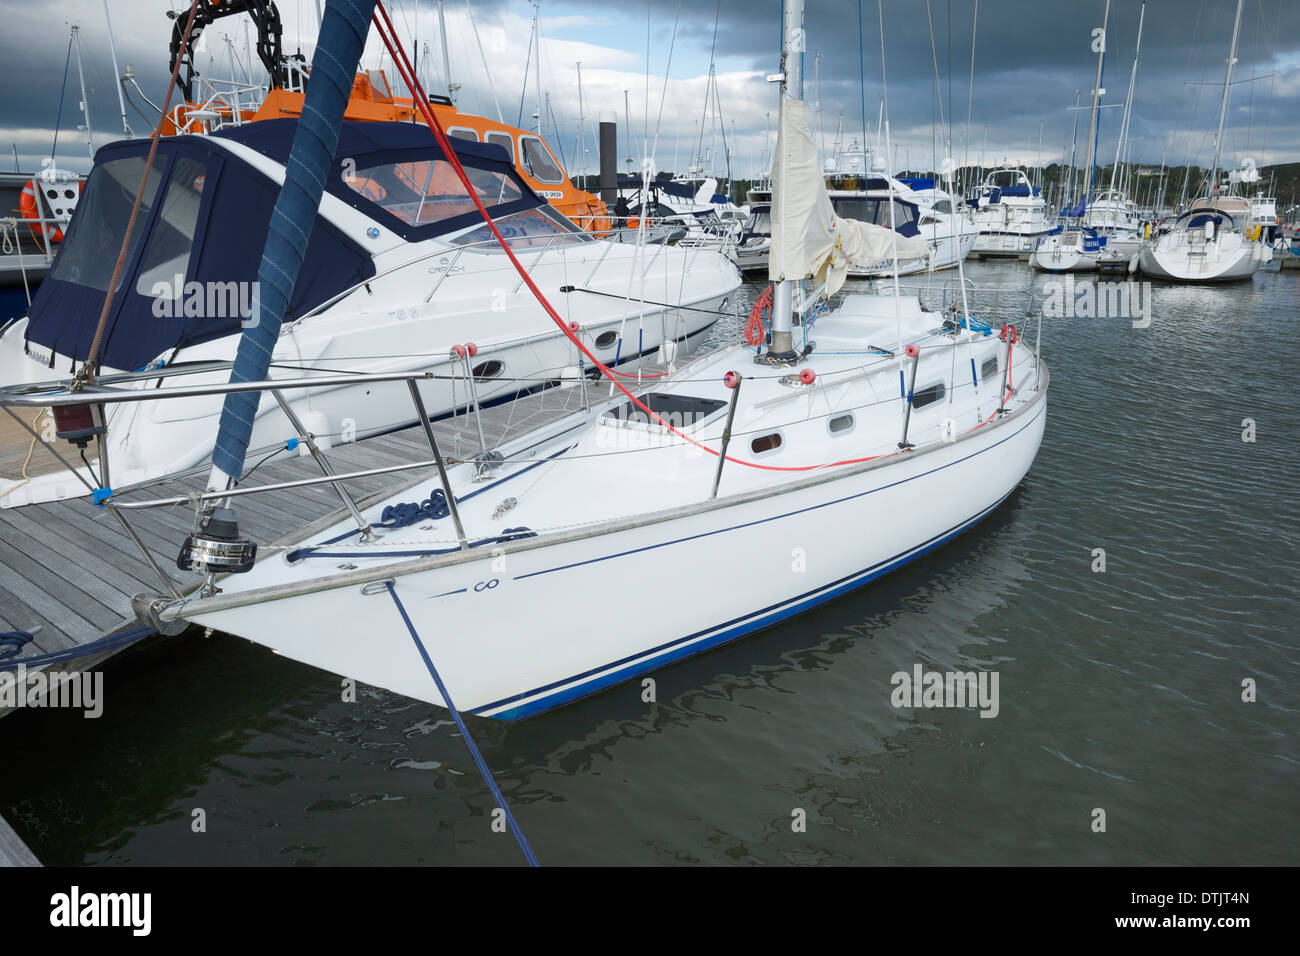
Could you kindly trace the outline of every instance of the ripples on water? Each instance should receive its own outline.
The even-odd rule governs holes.
[[[1048,434],[1022,489],[972,533],[885,580],[767,632],[656,673],[660,705],[641,704],[639,684],[626,685],[518,726],[473,719],[471,726],[542,863],[591,864],[1178,864],[1295,863],[1296,847],[1298,617],[1300,433],[1293,379],[1299,274],[1265,272],[1251,284],[1213,288],[1156,287],[1152,328],[1135,331],[1122,319],[1045,319],[1043,353],[1053,372]],[[98,722],[63,713],[21,712],[0,722],[0,808],[47,863],[517,864],[511,837],[490,832],[491,801],[451,723],[429,706],[363,687],[357,704],[341,703],[338,680],[234,638],[189,635],[126,655],[107,668],[109,707]],[[890,675],[918,663],[933,670],[993,669],[1000,673],[1001,715],[981,720],[976,711],[893,710]],[[978,284],[1018,288],[1033,279],[1021,264],[969,264]],[[191,834],[190,811],[205,808],[209,832]],[[1240,701],[1243,678],[1258,682],[1258,703]],[[1095,807],[1107,810],[1107,834],[1090,832]],[[1092,549],[1106,549],[1107,573],[1091,573]],[[1257,421],[1257,443],[1240,441],[1245,417]],[[807,833],[791,832],[793,809],[807,811]]]

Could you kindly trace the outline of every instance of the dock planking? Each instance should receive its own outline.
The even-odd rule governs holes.
[[[40,867],[41,863],[27,846],[23,842],[4,819],[0,816],[0,867]]]
[[[27,658],[75,648],[138,626],[131,599],[138,593],[162,594],[161,581],[110,511],[94,506],[87,497],[0,510],[0,631],[25,631],[35,635],[17,657]],[[242,496],[236,502],[242,532],[261,545],[293,541],[348,515],[337,493],[329,483]],[[546,389],[481,411],[481,425],[489,447],[497,447],[583,409],[583,388]],[[181,593],[198,585],[199,576],[176,569],[175,556],[194,519],[191,507],[186,505],[128,512],[130,525]],[[429,451],[422,430],[414,426],[326,449],[323,454],[337,473],[429,459]],[[405,489],[437,482],[436,471],[431,468],[347,480],[344,485],[359,507],[367,507]],[[473,458],[479,451],[478,428],[471,413],[463,411],[431,425],[444,455],[450,459]],[[261,465],[246,487],[320,477],[320,465],[309,456],[286,453]],[[126,500],[181,496],[204,490],[207,467],[160,482],[143,493],[118,493]],[[52,670],[89,670],[123,649],[115,647],[47,666]],[[592,402],[605,397],[609,388],[593,386],[588,391]],[[3,856],[4,836],[0,832],[0,852]]]

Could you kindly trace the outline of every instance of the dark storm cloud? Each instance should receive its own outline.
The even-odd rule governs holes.
[[[1057,158],[1068,147],[1075,90],[1086,104],[1097,62],[1089,47],[1091,29],[1101,24],[1103,0],[979,0],[970,157],[976,160],[988,125],[988,162],[1007,154],[1032,160],[1043,122],[1043,159]],[[1218,89],[1188,83],[1221,81],[1235,6],[1232,0],[1148,0],[1133,126],[1133,159],[1156,163],[1169,145],[1171,164],[1192,157],[1207,162],[1218,110]],[[11,156],[10,140],[31,161],[47,151],[63,78],[70,20],[82,23],[87,87],[98,144],[121,133],[115,86],[108,53],[102,0],[67,0],[59,5],[0,0],[0,57],[9,67],[0,73],[0,155]],[[1229,162],[1246,154],[1281,161],[1300,159],[1300,4],[1291,0],[1248,0],[1243,17],[1236,78],[1274,72],[1275,78],[1234,86],[1224,149]],[[818,53],[826,129],[833,130],[841,113],[848,129],[860,130],[863,110],[859,84],[865,79],[867,119],[874,124],[881,95],[879,15],[876,0],[813,0],[806,13],[809,53]],[[935,101],[929,20],[925,0],[884,0],[884,19],[891,125],[895,138],[916,166],[928,163]],[[171,21],[166,18],[167,0],[110,0],[120,68],[131,63],[147,95],[159,102],[166,88]],[[934,43],[945,113],[953,113],[955,153],[960,160],[966,117],[974,0],[932,0]],[[779,3],[723,0],[719,15],[718,56],[727,69],[775,70],[779,37]],[[644,53],[646,7],[642,2],[613,6],[606,0],[547,0],[542,14],[586,12],[610,25],[590,41]],[[1140,4],[1137,0],[1112,0],[1105,81],[1108,103],[1122,103],[1128,83]],[[682,3],[677,48],[707,58],[714,23],[715,3]],[[84,134],[77,133],[79,95],[75,62],[68,77],[58,155],[85,164]],[[671,0],[653,0],[653,43],[667,45],[676,4]],[[1113,159],[1121,109],[1104,111],[1100,161]],[[521,3],[476,2],[474,11],[483,17],[504,6],[520,13]],[[128,119],[138,133],[150,125],[128,106]],[[812,100],[813,62],[809,56],[807,99]],[[280,7],[298,13],[313,0]],[[859,8],[864,69],[859,71]],[[1086,143],[1086,122],[1081,122],[1080,151]],[[220,63],[225,49],[212,50]]]

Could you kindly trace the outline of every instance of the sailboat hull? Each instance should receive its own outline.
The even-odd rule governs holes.
[[[1027,473],[1040,444],[1046,419],[1046,384],[1037,397],[1011,416],[946,444],[863,466],[844,476],[812,479],[781,493],[712,502],[605,534],[599,528],[552,543],[468,561],[450,555],[446,566],[394,577],[392,586],[458,708],[507,721],[532,716],[790,618],[851,591],[940,547],[978,523],[1010,495]],[[363,600],[354,584],[194,615],[190,620],[266,644],[285,656],[436,704],[445,705],[387,588],[371,584]],[[358,600],[368,613],[358,618]]]
[[[1180,248],[1167,253],[1155,246],[1144,247],[1139,255],[1139,269],[1143,275],[1168,281],[1198,283],[1236,281],[1252,278],[1261,262],[1250,246],[1243,245],[1226,256],[1222,250],[1215,250],[1216,254],[1206,254],[1190,256]]]

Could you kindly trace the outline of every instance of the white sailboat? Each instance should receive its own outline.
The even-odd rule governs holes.
[[[1013,492],[1035,459],[1046,421],[1048,375],[1036,351],[1009,329],[998,337],[955,312],[947,319],[898,294],[852,294],[832,299],[852,263],[917,254],[912,239],[833,215],[801,100],[802,2],[785,3],[779,145],[773,174],[771,275],[775,288],[769,345],[756,351],[738,344],[696,359],[649,389],[616,393],[603,405],[505,449],[489,484],[465,464],[452,467],[384,503],[428,495],[432,507],[404,526],[374,524],[370,540],[361,540],[355,524],[339,524],[284,548],[266,549],[250,572],[212,579],[213,585],[182,600],[154,603],[153,615],[164,622],[190,621],[247,637],[290,657],[420,699],[502,719],[527,717],[791,617],[917,559],[974,526]],[[603,608],[643,608],[614,620],[592,612]]]
[[[1238,208],[1221,194],[1218,181],[1220,153],[1240,29],[1243,0],[1238,0],[1221,101],[1208,194],[1192,203],[1192,207],[1178,217],[1165,233],[1143,248],[1139,256],[1139,268],[1144,275],[1171,281],[1196,283],[1250,279],[1262,264],[1272,257],[1267,243],[1249,237],[1246,232],[1249,205],[1243,200]]]
[[[1083,216],[1078,222],[1039,239],[1030,260],[1031,267],[1046,272],[1132,271],[1136,266],[1136,257],[1144,242],[1137,206],[1118,185],[1136,83],[1145,13],[1144,2],[1140,12],[1135,52],[1116,151],[1110,187],[1094,196],[1092,191],[1099,137],[1101,81],[1105,55],[1105,44],[1098,51],[1097,85],[1093,92],[1088,153],[1088,188]],[[1107,0],[1103,21],[1103,32],[1108,25],[1109,4]]]

